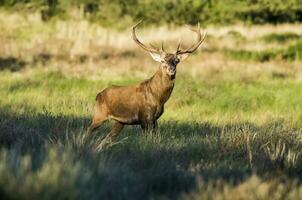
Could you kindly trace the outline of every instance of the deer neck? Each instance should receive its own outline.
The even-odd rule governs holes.
[[[173,76],[171,76],[162,71],[162,66],[159,66],[159,68],[154,75],[150,80],[148,85],[153,96],[161,103],[165,103],[169,98],[173,90],[174,86],[175,79],[175,75]]]

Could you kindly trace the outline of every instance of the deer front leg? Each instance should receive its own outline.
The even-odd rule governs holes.
[[[97,150],[99,150],[103,149],[106,145],[110,144],[115,137],[121,132],[124,126],[125,125],[120,122],[116,121],[115,121],[110,132],[107,135],[101,142],[101,143],[98,145]]]
[[[152,120],[154,121],[145,121],[141,123],[141,126],[144,132],[147,133],[156,133],[158,129],[158,124],[156,120]]]

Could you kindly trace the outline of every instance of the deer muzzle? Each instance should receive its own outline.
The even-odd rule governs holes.
[[[171,76],[176,74],[176,67],[174,67],[168,66],[167,69],[167,74]]]

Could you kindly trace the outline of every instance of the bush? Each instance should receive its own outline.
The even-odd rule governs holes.
[[[70,9],[81,9],[84,17],[108,26],[125,23],[124,21],[137,21],[141,19],[147,19],[148,22],[154,24],[164,23],[173,24],[184,24],[182,23],[196,24],[196,22],[222,24],[229,23],[244,22],[256,24],[269,23],[297,22],[302,20],[302,0],[292,0],[285,2],[281,0],[270,1],[268,0],[190,0],[129,0],[125,1],[121,0],[19,0],[0,0],[0,5],[10,9],[25,9],[29,8],[39,10],[42,12],[43,19],[46,20],[55,16],[70,16]]]
[[[244,60],[242,61],[249,60],[254,60],[258,61],[263,62],[269,61],[274,59],[277,58],[289,61],[301,60],[302,58],[302,41],[301,39],[296,42],[296,43],[285,48],[277,49],[270,49],[261,51],[257,51],[239,50],[224,49],[223,52],[225,56],[230,57],[237,60]]]
[[[274,33],[266,35],[261,38],[264,42],[268,43],[275,42],[280,43],[284,43],[291,40],[295,40],[301,38],[302,38],[302,36],[299,36],[301,35],[294,33],[289,32],[285,33],[280,33],[282,34]]]

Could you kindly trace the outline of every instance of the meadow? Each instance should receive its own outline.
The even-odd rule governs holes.
[[[96,94],[109,85],[131,85],[152,76],[159,66],[131,40],[131,27],[122,31],[107,29],[83,19],[54,20],[46,23],[41,20],[40,13],[22,15],[1,10],[0,16],[0,199],[298,199],[302,198],[302,67],[302,24],[256,25],[251,26],[241,25],[217,26],[209,25],[202,28],[209,34],[199,50],[178,66],[175,88],[165,108],[165,112],[159,120],[159,134],[145,134],[138,126],[126,127],[110,147],[101,151],[96,150],[97,145],[109,130],[110,121],[94,135],[87,134],[86,129],[90,122]],[[193,43],[196,39],[185,26],[150,26],[140,29],[138,35],[146,43],[160,44],[163,39],[169,51],[174,51],[180,37],[184,48]]]

